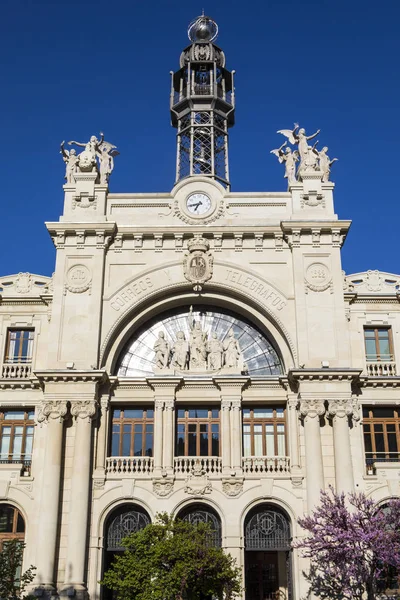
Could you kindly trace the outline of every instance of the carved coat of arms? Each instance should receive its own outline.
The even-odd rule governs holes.
[[[212,276],[213,268],[213,258],[208,240],[197,234],[188,242],[188,252],[184,255],[183,264],[184,275],[187,280],[193,284],[193,290],[197,292],[201,291],[205,282],[209,280]]]

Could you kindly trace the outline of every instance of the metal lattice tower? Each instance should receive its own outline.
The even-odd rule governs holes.
[[[213,43],[218,33],[217,24],[209,17],[202,15],[191,22],[187,31],[192,44],[182,52],[180,60],[180,70],[172,74],[171,101],[171,115],[172,125],[178,129],[177,138],[177,155],[176,182],[190,176],[200,175],[216,179],[229,189],[228,140],[228,128],[234,124],[234,112],[235,104],[233,80],[234,71],[225,70],[225,56],[222,50]]]

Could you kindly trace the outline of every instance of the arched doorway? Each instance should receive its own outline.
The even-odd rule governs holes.
[[[113,510],[108,517],[105,524],[104,539],[104,548],[103,573],[109,568],[115,556],[124,553],[124,548],[122,545],[122,540],[132,533],[139,531],[152,522],[147,512],[140,506],[133,504],[124,504]],[[110,600],[114,597],[112,591],[104,587],[102,596],[104,600]]]
[[[178,513],[177,518],[180,519],[185,520],[195,525],[199,523],[206,523],[210,525],[212,532],[210,540],[213,545],[220,547],[222,543],[222,530],[220,518],[216,511],[206,504],[197,503],[199,504],[192,504],[184,508]]]
[[[246,518],[244,530],[245,548],[245,578],[246,600],[291,600],[292,594],[291,559],[291,530],[289,518],[283,510],[274,505],[264,504],[256,507],[250,511]]]

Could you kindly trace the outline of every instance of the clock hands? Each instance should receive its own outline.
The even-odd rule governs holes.
[[[194,208],[195,213],[198,210],[199,206],[203,204],[203,203],[201,200],[195,204],[188,204],[188,208]]]

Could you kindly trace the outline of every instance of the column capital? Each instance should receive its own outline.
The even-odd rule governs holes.
[[[231,408],[231,401],[230,399],[222,398],[221,403],[221,409],[224,411],[229,411]]]
[[[51,419],[54,420],[59,420],[61,423],[65,417],[67,413],[67,400],[43,400],[39,406],[38,409],[37,421],[40,423],[47,422]]]
[[[162,398],[155,398],[154,402],[154,406],[156,411],[163,411],[165,402],[166,401]]]
[[[101,411],[104,413],[105,413],[109,410],[110,406],[110,398],[108,394],[107,395],[103,395],[100,400]]]
[[[329,416],[333,418],[340,418],[351,417],[355,420],[360,420],[359,407],[357,399],[351,398],[336,398],[338,399],[329,400],[328,411]]]
[[[170,411],[168,410],[173,411],[175,407],[175,403],[174,399],[167,399],[165,400],[164,401],[164,406],[165,410]]]
[[[293,393],[288,393],[287,396],[287,406],[289,410],[297,410],[299,403],[299,399],[297,394]]]
[[[88,419],[89,422],[95,416],[97,408],[97,404],[95,400],[78,400],[71,402],[71,415],[77,419]]]
[[[300,412],[301,416],[311,418],[318,418],[324,415],[325,409],[324,400],[318,399],[301,399],[300,404]]]
[[[231,404],[232,410],[240,410],[242,406],[241,398],[236,398],[231,401]]]

